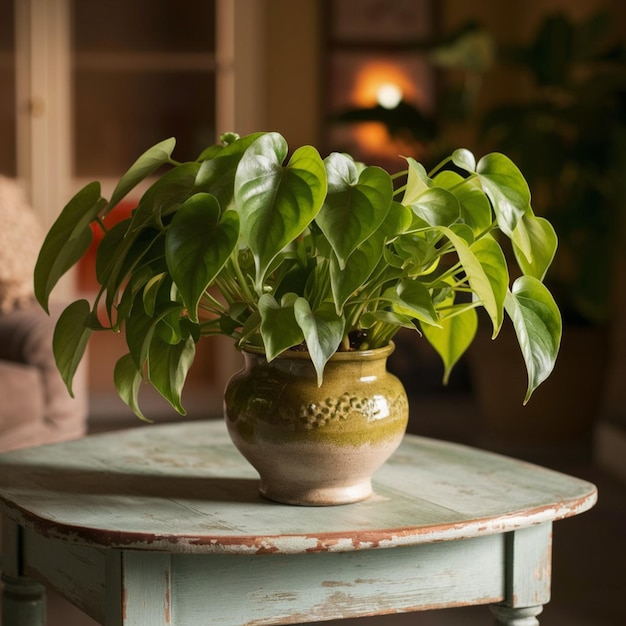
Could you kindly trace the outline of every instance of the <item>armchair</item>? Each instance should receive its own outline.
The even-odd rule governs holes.
[[[52,338],[55,321],[63,307],[55,306],[49,317],[36,303],[0,314],[0,451],[56,442],[79,437],[85,433],[87,420],[87,403],[86,380],[83,372],[75,379],[73,399],[68,393],[56,367],[52,350]]]
[[[52,337],[56,320],[63,307],[55,305],[49,317],[33,299],[33,271],[43,237],[37,218],[26,201],[17,184],[11,179],[0,176],[0,309],[0,451],[60,441],[81,436],[86,430],[87,400],[86,379],[84,375],[78,377],[74,386],[76,399],[70,397],[57,370],[52,351]]]

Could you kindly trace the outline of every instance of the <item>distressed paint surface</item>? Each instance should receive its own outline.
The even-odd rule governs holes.
[[[389,462],[374,476],[375,495],[366,501],[345,506],[322,508],[302,508],[268,502],[259,496],[257,474],[234,449],[221,420],[142,427],[125,432],[91,437],[78,441],[0,454],[0,502],[6,515],[40,534],[80,544],[197,553],[294,553],[314,551],[346,551],[427,543],[499,533],[575,515],[593,506],[597,492],[592,484],[539,467],[461,445],[408,436]]]
[[[535,617],[549,598],[552,522],[587,510],[595,503],[596,489],[590,483],[508,458],[459,445],[409,436],[375,478],[375,496],[364,502],[337,507],[307,508],[282,505],[260,499],[256,474],[234,449],[221,422],[195,422],[149,427],[0,455],[0,505],[5,518],[3,526],[5,565],[13,576],[29,576],[54,588],[106,626],[203,626],[208,623],[226,626],[285,624],[475,604],[492,604],[498,623],[512,626],[538,623]],[[7,623],[42,626],[41,617],[30,618],[28,603],[11,602]],[[19,578],[14,585],[32,585],[28,578]]]

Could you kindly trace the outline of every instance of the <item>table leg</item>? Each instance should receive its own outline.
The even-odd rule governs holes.
[[[550,522],[525,528],[509,533],[506,540],[506,572],[505,599],[501,604],[490,607],[496,618],[496,624],[503,626],[539,626],[539,621],[536,616],[542,612],[543,606],[550,600],[551,568],[551,552],[552,526]]]
[[[0,544],[1,566],[2,607],[0,624],[8,626],[45,626],[46,618],[46,600],[45,587],[32,579],[22,575],[22,528],[13,521],[0,517]]]
[[[538,606],[519,608],[515,608],[498,605],[490,607],[496,618],[496,624],[500,626],[539,626],[539,620],[535,617],[542,612],[544,606]]]
[[[106,613],[105,622],[106,626],[169,626],[176,624],[173,614],[171,581],[172,577],[170,569],[171,555],[164,553],[141,551],[111,551],[107,554],[106,593]]]
[[[3,573],[1,577],[2,581],[2,618],[0,623],[12,626],[45,626],[46,620],[46,600],[45,587],[33,580],[23,577],[16,577]]]

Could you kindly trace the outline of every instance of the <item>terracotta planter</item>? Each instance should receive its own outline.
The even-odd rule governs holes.
[[[244,352],[245,368],[228,382],[224,398],[226,422],[234,444],[260,474],[260,492],[269,499],[289,504],[308,505],[336,505],[363,500],[372,494],[371,477],[396,449],[403,437],[408,419],[408,402],[402,383],[386,370],[386,360],[393,350],[391,345],[379,350],[338,353],[326,364],[323,386],[318,387],[315,371],[306,352],[288,352],[268,363],[262,353]]]

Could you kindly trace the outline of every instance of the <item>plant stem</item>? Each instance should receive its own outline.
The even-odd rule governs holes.
[[[244,300],[249,303],[253,303],[255,300],[255,298],[251,292],[248,285],[244,275],[240,267],[236,253],[230,256],[229,262],[231,267],[234,271],[237,279],[237,284],[241,291],[243,296]]]
[[[437,172],[441,170],[447,163],[451,161],[451,156],[449,156],[444,159],[432,169],[431,170],[428,174],[429,178],[433,178]]]

